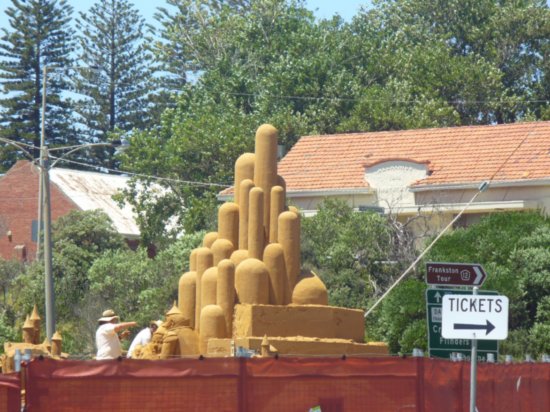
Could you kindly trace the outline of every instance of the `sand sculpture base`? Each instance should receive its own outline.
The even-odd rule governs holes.
[[[209,339],[206,356],[231,356],[233,349],[240,347],[260,353],[263,339],[267,337],[271,350],[271,354],[290,355],[388,355],[387,345],[378,342],[364,343],[364,325],[363,312],[359,310],[319,305],[263,305],[239,304],[235,306],[233,329],[233,339]]]
[[[359,343],[364,342],[364,324],[363,311],[354,309],[320,305],[265,305],[239,304],[235,306],[233,326],[233,338],[273,336],[284,337],[299,336],[317,338],[350,340]]]
[[[321,305],[297,305],[235,304],[233,313],[231,337],[202,336],[188,326],[181,326],[179,320],[185,320],[176,306],[170,310],[167,322],[156,331],[152,341],[144,349],[138,346],[136,350],[137,358],[154,359],[167,359],[173,357],[202,355],[212,357],[241,356],[239,347],[246,350],[242,354],[263,356],[286,355],[328,355],[332,356],[351,355],[363,355],[374,356],[389,355],[386,343],[376,342],[364,343],[364,318],[361,310]]]
[[[267,336],[270,347],[276,351],[271,350],[271,355],[317,355],[322,356],[327,355],[331,356],[352,355],[384,356],[389,354],[387,345],[382,342],[359,343],[343,339],[328,339],[301,337],[277,337]],[[208,349],[207,356],[216,357],[232,356],[232,346],[231,339],[210,339],[208,343]],[[264,337],[248,337],[234,339],[234,346],[251,350],[259,354]]]

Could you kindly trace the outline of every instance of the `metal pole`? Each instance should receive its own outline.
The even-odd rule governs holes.
[[[42,159],[42,154],[41,152],[40,160],[39,175],[38,198],[38,210],[37,233],[37,237],[36,260],[39,260],[40,254],[41,244],[42,222],[43,186],[43,173],[44,167]],[[42,100],[41,133],[40,147],[45,147],[45,124],[46,102],[46,98],[47,90],[46,86],[47,78],[47,66],[44,64],[43,71]]]
[[[470,412],[476,412],[476,394],[477,372],[477,339],[475,339],[475,331],[474,334],[474,339],[472,339],[471,348],[471,363],[470,386]],[[473,295],[478,295],[478,287],[473,287]]]
[[[55,331],[55,304],[54,283],[52,271],[52,250],[51,227],[51,214],[50,191],[49,166],[49,156],[47,146],[41,146],[41,162],[43,165],[42,171],[43,177],[43,185],[44,199],[43,210],[44,232],[44,257],[45,279],[46,332],[48,341],[50,341]]]

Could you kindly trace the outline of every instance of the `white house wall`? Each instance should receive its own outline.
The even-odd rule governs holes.
[[[312,211],[316,211],[319,207],[327,198],[344,201],[348,205],[353,208],[358,208],[361,206],[377,206],[376,198],[373,194],[339,195],[297,196],[293,196],[290,191],[287,195],[289,204],[297,207],[301,210],[307,212]]]
[[[515,201],[522,201],[524,205],[519,209],[539,209],[544,210],[547,214],[550,210],[550,186],[542,186],[502,187],[490,188],[477,197],[475,203],[493,203],[495,212],[510,209],[507,205]],[[416,205],[462,204],[468,203],[473,196],[477,193],[477,189],[467,189],[465,190],[438,190],[418,192],[415,193],[415,198]],[[473,204],[470,208],[471,211],[476,208],[476,204]],[[502,207],[499,207],[498,203],[502,203]]]

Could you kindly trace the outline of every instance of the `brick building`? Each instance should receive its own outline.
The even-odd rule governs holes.
[[[26,161],[18,161],[4,176],[0,177],[0,257],[6,259],[31,260],[35,258],[37,245],[39,168],[30,162]],[[51,216],[53,221],[73,210],[91,210],[100,209],[107,213],[113,222],[115,229],[132,243],[136,243],[141,234],[128,204],[122,210],[111,197],[126,185],[128,177],[58,168],[51,168],[50,173]]]

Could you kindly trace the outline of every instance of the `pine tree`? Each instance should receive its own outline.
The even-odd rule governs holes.
[[[145,128],[150,119],[149,113],[150,97],[152,90],[152,80],[151,57],[144,47],[143,40],[145,22],[133,5],[126,0],[106,0],[95,3],[87,13],[81,13],[77,22],[80,62],[83,67],[77,68],[78,76],[75,83],[77,93],[84,96],[77,109],[85,128],[88,140],[94,142],[106,141],[110,132]],[[99,163],[108,154],[104,151],[96,154]]]
[[[46,144],[52,146],[76,143],[76,134],[71,128],[72,123],[70,102],[65,92],[69,90],[67,75],[71,62],[71,53],[74,49],[73,34],[70,24],[72,9],[65,0],[12,0],[6,11],[11,29],[3,28],[0,40],[0,72],[1,94],[6,96],[0,100],[0,136],[20,143],[35,146],[34,157],[38,157],[38,147],[40,146],[43,73],[44,66],[48,68],[50,74],[47,79],[47,103],[45,129]],[[0,151],[0,169],[5,170],[11,166],[17,157],[13,146],[2,144]]]

